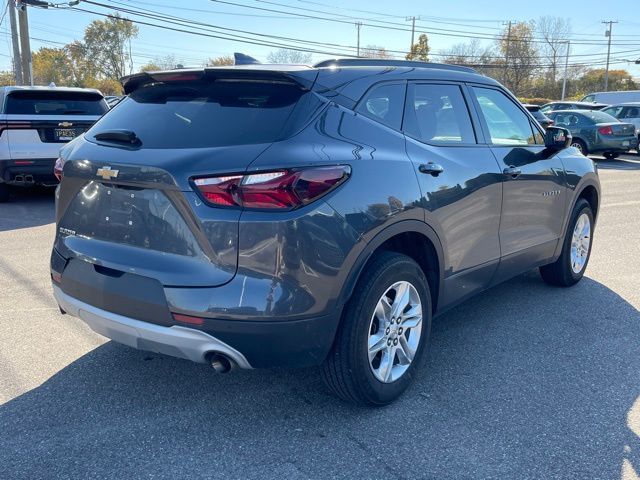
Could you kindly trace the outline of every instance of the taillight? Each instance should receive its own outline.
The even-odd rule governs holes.
[[[61,181],[63,174],[63,170],[64,160],[60,157],[56,159],[54,166],[54,174],[58,181]]]
[[[598,130],[599,133],[605,135],[611,135],[613,134],[612,127],[610,126],[603,126],[605,127],[600,127]]]
[[[217,206],[231,206],[261,209],[292,209],[309,203],[324,195],[345,181],[350,173],[350,166],[332,166],[290,170],[280,170],[243,175],[230,175],[200,178],[194,179],[193,183],[204,198],[209,204]]]

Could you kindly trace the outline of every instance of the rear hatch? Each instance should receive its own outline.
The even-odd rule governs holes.
[[[10,90],[6,96],[0,125],[6,133],[10,159],[29,159],[56,158],[61,146],[88,130],[98,118],[107,111],[108,107],[102,95],[95,91],[88,91],[44,89],[40,90],[24,89],[26,90]]]
[[[140,76],[129,80],[129,95],[62,154],[66,158],[57,208],[58,230],[55,250],[68,260],[82,260],[98,267],[97,272],[117,278],[125,273],[138,275],[155,280],[162,286],[218,286],[231,280],[236,273],[238,252],[238,225],[241,209],[213,207],[205,203],[193,186],[193,179],[198,177],[241,173],[272,143],[291,136],[304,127],[322,103],[317,95],[288,74],[269,72],[241,72],[220,74],[216,72],[201,71]]]

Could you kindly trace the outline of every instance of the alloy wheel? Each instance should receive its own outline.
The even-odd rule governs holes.
[[[417,290],[412,284],[406,281],[401,281],[395,283],[388,288],[379,300],[372,316],[369,329],[368,346],[369,365],[374,376],[383,383],[390,383],[399,379],[410,367],[418,348],[422,331],[422,304]]]

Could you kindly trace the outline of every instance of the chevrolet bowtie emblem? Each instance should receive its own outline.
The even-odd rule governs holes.
[[[58,125],[59,127],[68,128],[73,126],[73,123],[65,121],[58,123]]]
[[[119,173],[119,171],[118,170],[114,170],[109,166],[104,166],[106,167],[99,168],[96,173],[96,175],[101,177],[105,180],[109,180],[117,177]]]

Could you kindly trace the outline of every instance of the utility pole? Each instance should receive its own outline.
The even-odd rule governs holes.
[[[411,42],[410,46],[409,53],[411,53],[414,43],[415,31],[415,24],[416,20],[420,20],[420,17],[412,16],[410,17],[406,17],[405,20],[407,21],[411,21],[412,23],[411,36]]]
[[[14,76],[16,85],[22,85],[23,83],[22,66],[16,18],[16,8],[14,0],[7,0],[7,8],[9,12],[13,54],[13,64]]]
[[[25,85],[33,85],[32,76],[32,61],[30,44],[27,9],[25,3],[21,2],[18,5],[18,18],[20,41],[21,57],[23,81]]]
[[[360,32],[362,24],[362,22],[356,22],[355,24],[357,28],[357,57],[360,57]]]
[[[608,91],[609,68],[610,58],[611,43],[612,33],[612,24],[619,22],[613,21],[609,20],[610,21],[603,21],[602,24],[608,24],[609,26],[608,30],[605,32],[605,36],[608,37],[607,59],[606,64],[605,74],[604,89],[605,92]]]
[[[503,75],[503,82],[507,87],[507,76],[509,59],[510,49],[510,41],[512,25],[512,21],[509,21],[508,24],[507,37],[506,41],[505,62],[505,67]]]
[[[568,62],[570,51],[570,42],[568,39],[566,42],[566,54],[565,59],[564,74],[562,90],[561,101],[565,99],[568,70]]]

